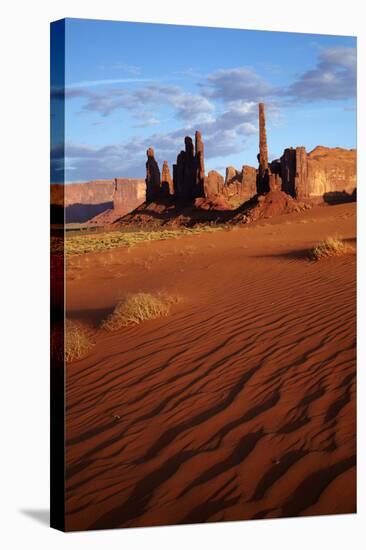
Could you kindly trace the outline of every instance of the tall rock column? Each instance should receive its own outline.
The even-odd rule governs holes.
[[[176,164],[173,165],[173,176],[174,194],[177,199],[182,199],[184,196],[184,178],[185,156],[185,151],[181,150],[177,157]]]
[[[196,188],[195,193],[196,197],[204,197],[204,182],[205,178],[204,155],[204,144],[203,144],[201,132],[197,131],[195,133],[195,154],[196,176]]]
[[[259,166],[257,184],[257,193],[264,193],[269,191],[268,176],[269,173],[268,168],[268,151],[266,131],[265,120],[265,116],[264,103],[259,103],[259,156],[258,154]]]
[[[161,194],[161,184],[160,171],[157,163],[154,157],[154,149],[150,147],[147,151],[146,174],[146,201],[151,202],[159,199]]]
[[[264,103],[259,103],[259,162],[260,168],[263,172],[268,169],[268,151],[266,131],[265,120],[265,116]]]
[[[194,148],[192,138],[186,135],[185,140],[184,174],[183,189],[184,198],[189,200],[195,197],[195,185],[196,181],[195,172],[195,165]]]
[[[162,168],[161,183],[161,187],[162,195],[165,196],[169,196],[174,194],[174,190],[173,183],[170,172],[169,167],[167,160],[164,160],[163,166]]]

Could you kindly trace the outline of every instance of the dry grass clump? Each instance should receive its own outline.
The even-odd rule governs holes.
[[[102,328],[110,331],[114,331],[127,326],[140,323],[144,321],[166,316],[169,314],[171,305],[178,302],[178,298],[163,293],[153,294],[140,292],[140,293],[127,295],[125,299],[117,304],[114,310],[107,319],[103,321]]]
[[[65,348],[64,355],[66,362],[71,362],[80,358],[87,354],[93,345],[88,335],[86,330],[80,325],[73,321],[67,320],[65,328]]]
[[[335,237],[329,237],[317,245],[310,251],[310,258],[317,261],[324,258],[338,256],[350,252],[350,246],[345,243],[342,239]]]

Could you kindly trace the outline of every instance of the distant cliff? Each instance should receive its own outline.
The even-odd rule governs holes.
[[[142,179],[119,178],[112,180],[99,180],[80,183],[72,183],[64,185],[60,184],[51,184],[51,196],[52,214],[53,222],[62,221],[62,207],[65,206],[66,223],[83,223],[106,211],[115,210],[119,215],[123,215],[131,211],[144,201],[145,193],[145,181]]]

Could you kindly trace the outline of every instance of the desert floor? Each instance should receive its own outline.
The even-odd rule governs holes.
[[[293,214],[229,231],[221,231],[68,258],[67,276],[67,316],[85,324],[96,342],[88,356],[67,366],[67,406],[66,410],[67,466],[66,528],[71,530],[186,523],[355,512],[355,252],[317,262],[307,260],[306,251],[327,236],[338,235],[355,245],[355,204],[316,207],[301,214]],[[110,333],[96,328],[125,293],[141,291],[153,292],[162,290],[182,297],[168,317]]]

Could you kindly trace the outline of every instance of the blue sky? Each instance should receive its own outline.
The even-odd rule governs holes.
[[[183,147],[185,135],[193,135],[196,129],[201,130],[205,146],[206,171],[216,169],[224,174],[226,166],[232,165],[239,169],[244,164],[257,165],[258,141],[257,102],[265,101],[267,114],[267,133],[270,159],[279,157],[285,147],[303,145],[309,150],[319,145],[356,148],[356,38],[348,37],[120,22],[66,19],[65,178],[66,182],[119,177],[145,177],[146,148],[153,146],[160,166],[166,159],[172,164]],[[54,158],[51,169],[52,182],[59,181],[58,160]]]

